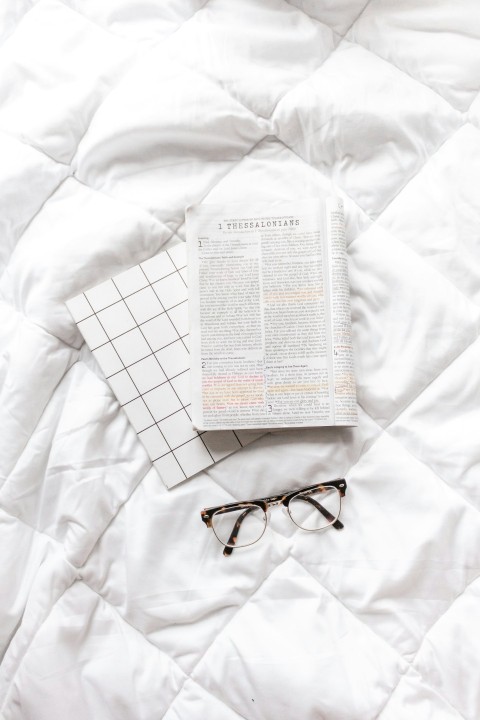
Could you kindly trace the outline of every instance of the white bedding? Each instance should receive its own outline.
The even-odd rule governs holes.
[[[480,193],[480,14],[475,0],[163,0],[19,0],[0,7],[0,233],[0,717],[4,720],[408,720],[477,720],[480,716],[480,502],[478,429],[480,425]],[[360,422],[358,429],[294,431],[263,438],[169,492],[163,486],[79,334],[63,302],[67,299],[184,238],[184,211],[189,203],[304,199],[334,181],[345,198]],[[312,535],[298,531],[278,509],[272,512],[270,528],[256,547],[223,558],[220,545],[199,519],[201,507],[256,497],[344,475],[349,485],[342,512],[345,530]]]

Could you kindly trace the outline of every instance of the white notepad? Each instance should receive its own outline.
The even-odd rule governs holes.
[[[66,304],[87,344],[92,351],[121,406],[132,424],[166,487],[171,488],[261,436],[265,431],[236,430],[200,432],[193,430],[190,408],[190,374],[186,244],[179,244],[71,299]]]

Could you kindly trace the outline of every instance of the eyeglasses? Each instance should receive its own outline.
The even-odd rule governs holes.
[[[224,546],[223,555],[230,556],[234,548],[247,547],[258,541],[264,534],[268,521],[269,507],[277,505],[282,505],[295,525],[308,532],[316,532],[324,530],[331,526],[338,530],[344,527],[339,518],[341,507],[341,500],[345,493],[347,485],[345,479],[337,479],[324,483],[316,484],[304,488],[285,492],[281,494],[242,502],[236,502],[214,507],[206,508],[201,511],[201,518],[208,528],[212,528],[216,537]]]

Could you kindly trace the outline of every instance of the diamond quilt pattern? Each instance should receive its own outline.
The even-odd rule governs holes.
[[[479,447],[480,205],[476,188],[480,161],[480,16],[475,2],[367,0],[144,0],[25,0],[0,10],[0,348],[0,717],[4,720],[108,719],[221,720],[479,720],[480,711],[478,652],[480,557]],[[64,306],[65,300],[154,255],[160,248],[185,239],[184,210],[190,203],[301,199],[334,185],[345,199],[360,426],[269,434],[168,493],[163,486]],[[275,512],[264,538],[253,550],[223,558],[217,541],[200,523],[200,507],[259,495],[343,475],[350,484],[342,512],[345,530],[311,538]]]

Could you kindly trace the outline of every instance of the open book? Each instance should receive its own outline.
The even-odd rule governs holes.
[[[187,229],[192,390],[192,422],[200,430],[297,427],[358,424],[351,335],[350,302],[344,227],[343,203],[338,197],[266,205],[203,205],[190,207],[187,212]]]
[[[254,431],[196,432],[193,428],[190,415],[190,369],[186,269],[186,245],[180,243],[69,300],[67,306],[85,340],[101,368],[113,392],[147,452],[166,487],[171,488],[259,437],[263,432]]]

